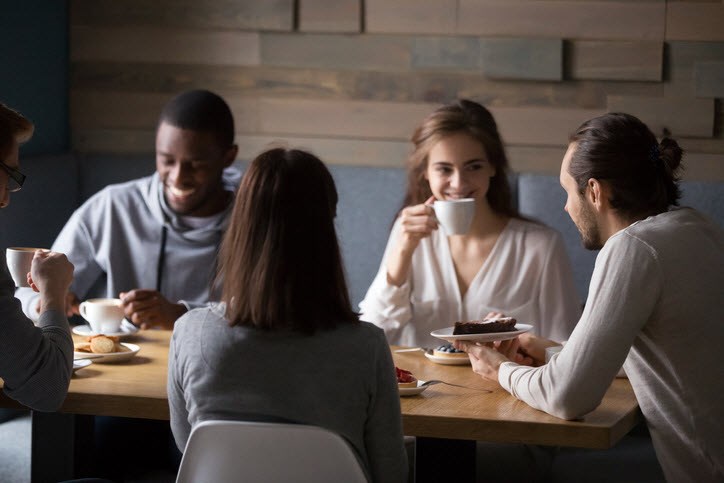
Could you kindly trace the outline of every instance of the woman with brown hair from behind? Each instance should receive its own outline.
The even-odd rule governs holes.
[[[407,468],[402,436],[400,406],[392,358],[383,332],[370,323],[361,322],[351,308],[334,223],[338,196],[331,174],[319,159],[305,151],[277,148],[262,153],[251,163],[238,191],[231,221],[220,251],[218,277],[222,286],[222,303],[190,311],[176,322],[170,350],[168,389],[172,428],[178,447],[183,450],[193,426],[202,420],[221,419],[288,421],[324,427],[343,436],[351,444],[372,481],[403,481]]]

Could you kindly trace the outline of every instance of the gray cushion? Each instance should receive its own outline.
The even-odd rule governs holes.
[[[339,195],[336,223],[337,231],[340,242],[353,307],[356,311],[358,303],[362,300],[378,269],[396,213],[401,207],[406,185],[406,173],[404,169],[371,168],[339,166],[330,166]]]
[[[707,215],[722,227],[724,227],[724,183],[718,182],[713,182],[690,181],[681,183],[682,196],[679,203],[682,206],[689,206],[698,210]]]

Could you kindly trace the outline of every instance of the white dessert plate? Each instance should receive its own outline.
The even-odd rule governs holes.
[[[417,395],[421,393],[429,386],[423,385],[424,381],[419,380],[417,381],[418,387],[398,387],[399,392],[400,396],[412,396]]]
[[[92,364],[92,361],[87,359],[77,359],[79,360],[74,360],[73,365],[73,373]]]
[[[136,326],[129,322],[125,320],[122,323],[119,331],[113,333],[103,334],[109,336],[116,336],[121,338],[132,335],[136,334],[140,329]],[[92,330],[89,325],[81,325],[72,327],[72,332],[77,335],[83,336],[87,336],[96,335]]]
[[[94,356],[101,356],[92,358],[97,363],[118,363],[128,361],[138,353],[140,349],[139,345],[128,343],[119,343],[129,349],[129,351],[120,352],[102,353],[74,352],[74,357],[81,358],[90,354]]]
[[[437,356],[433,354],[425,353],[425,357],[426,357],[433,362],[444,365],[470,365],[470,361],[469,357],[464,353],[465,357],[445,357]]]
[[[458,340],[462,340],[478,342],[488,342],[512,339],[521,334],[532,330],[533,326],[528,324],[517,323],[514,331],[477,334],[461,334],[453,335],[454,326],[436,330],[431,332],[432,336],[451,342]]]

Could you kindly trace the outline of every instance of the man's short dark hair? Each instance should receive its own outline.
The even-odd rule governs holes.
[[[235,132],[233,116],[227,103],[218,95],[207,90],[192,90],[181,93],[169,101],[163,109],[160,116],[159,123],[164,122],[176,127],[189,130],[212,132],[216,134],[222,147],[227,148],[233,145]]]

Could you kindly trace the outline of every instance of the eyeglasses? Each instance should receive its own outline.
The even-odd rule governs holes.
[[[0,161],[0,166],[8,173],[7,190],[10,192],[16,192],[20,190],[26,178],[26,176],[16,169],[8,166],[3,162]]]

